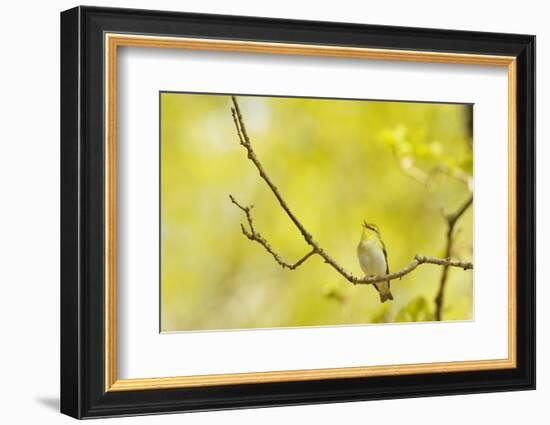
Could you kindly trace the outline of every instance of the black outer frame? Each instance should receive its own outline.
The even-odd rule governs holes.
[[[61,412],[77,418],[82,418],[284,405],[288,405],[535,389],[535,36],[351,24],[109,8],[77,7],[61,13]],[[517,63],[517,368],[506,370],[442,373],[277,383],[248,384],[197,388],[112,392],[104,392],[104,170],[104,50],[103,37],[105,32],[110,32],[360,47],[516,56]]]

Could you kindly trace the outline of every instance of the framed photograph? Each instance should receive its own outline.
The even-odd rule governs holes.
[[[61,412],[80,418],[533,389],[535,385],[535,36],[119,9],[79,7],[61,13],[61,250]]]

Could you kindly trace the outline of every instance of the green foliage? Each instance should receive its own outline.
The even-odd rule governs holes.
[[[394,321],[397,322],[410,322],[429,321],[434,320],[434,315],[427,300],[424,296],[418,296],[410,301],[403,307],[399,311],[396,315]]]
[[[346,297],[344,293],[343,288],[335,282],[330,282],[326,283],[323,289],[323,294],[327,299],[332,300],[340,304],[346,303]]]
[[[161,99],[161,325],[163,331],[321,325],[432,320],[428,315],[437,291],[441,267],[425,265],[391,285],[395,301],[381,305],[375,288],[365,285],[352,286],[318,257],[313,257],[295,271],[284,270],[257,244],[245,238],[239,228],[245,217],[227,198],[232,193],[242,204],[254,204],[253,214],[256,228],[287,261],[295,261],[307,252],[307,247],[298,231],[277,203],[240,146],[231,116],[229,96],[164,93]],[[472,107],[466,105],[255,97],[241,97],[239,101],[255,151],[295,214],[331,256],[356,275],[361,275],[356,253],[363,220],[378,224],[388,251],[390,270],[394,271],[409,263],[416,253],[439,256],[445,244],[445,223],[440,214],[440,208],[453,209],[465,199],[464,184],[447,175],[459,171],[472,176],[472,138],[467,129]],[[459,270],[450,272],[447,288],[445,318],[464,320],[472,318],[472,275]],[[472,254],[472,209],[460,221],[456,256],[469,261]],[[430,191],[404,173],[399,165],[404,158],[426,173],[445,168],[446,173],[435,173]]]
[[[384,144],[393,150],[398,159],[408,158],[412,162],[417,163],[418,161],[429,168],[425,172],[430,172],[429,167],[443,169],[451,174],[461,172],[467,173],[471,177],[473,173],[473,154],[469,138],[460,141],[462,149],[448,149],[445,151],[441,142],[431,140],[426,137],[425,131],[420,130],[413,132],[402,125],[396,126],[398,127],[385,129],[381,133],[380,138]]]

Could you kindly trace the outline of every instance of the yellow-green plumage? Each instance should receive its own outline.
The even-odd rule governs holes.
[[[358,257],[361,268],[367,277],[384,275],[389,273],[389,268],[385,246],[381,238],[380,233],[376,226],[366,223],[363,224],[363,232],[357,248]],[[393,296],[390,291],[390,281],[373,284],[379,293],[381,302],[389,300],[393,300]]]

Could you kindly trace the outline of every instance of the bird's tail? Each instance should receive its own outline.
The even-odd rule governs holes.
[[[388,300],[392,300],[394,299],[392,294],[391,293],[389,285],[389,281],[375,286],[379,289],[378,290],[380,298],[381,303],[383,303]]]

